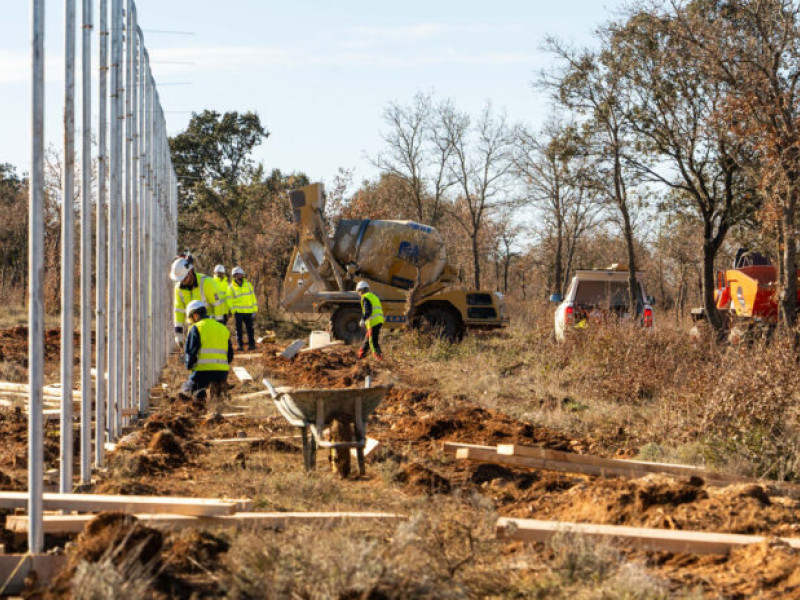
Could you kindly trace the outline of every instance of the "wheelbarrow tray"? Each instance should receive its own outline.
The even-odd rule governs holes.
[[[292,426],[305,427],[318,424],[321,420],[326,426],[335,418],[354,419],[356,415],[356,400],[361,399],[361,419],[365,420],[379,405],[389,388],[385,386],[365,388],[323,389],[298,389],[282,387],[275,390],[278,396],[273,399],[279,411]],[[322,408],[322,415],[317,411]]]

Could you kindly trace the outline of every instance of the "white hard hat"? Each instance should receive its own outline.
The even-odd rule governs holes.
[[[180,282],[194,269],[187,259],[183,258],[177,258],[172,263],[170,275],[171,280],[175,282]]]
[[[357,285],[356,286],[356,291],[366,290],[369,289],[369,284],[365,281],[359,281]]]
[[[245,274],[244,270],[241,267],[237,266],[232,270],[232,276],[240,275],[244,276]]]
[[[187,316],[191,316],[195,312],[201,309],[206,309],[206,304],[200,300],[192,300],[187,306],[186,310],[187,312]]]
[[[216,265],[214,269],[214,273],[225,273],[225,268],[223,265],[219,264],[217,265]]]

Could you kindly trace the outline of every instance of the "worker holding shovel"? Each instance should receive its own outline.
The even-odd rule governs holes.
[[[362,345],[358,352],[358,357],[363,358],[366,354],[367,350],[370,349],[377,360],[382,360],[382,355],[379,343],[379,338],[381,329],[384,322],[384,318],[380,300],[374,293],[370,292],[368,283],[364,281],[360,281],[356,286],[356,290],[359,294],[361,298],[362,317],[361,326],[366,328],[366,336]]]

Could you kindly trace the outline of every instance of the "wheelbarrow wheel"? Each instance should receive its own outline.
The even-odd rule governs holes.
[[[314,471],[316,464],[316,443],[313,435],[310,435],[307,427],[303,427],[301,430],[301,435],[303,448],[304,466],[306,471]]]
[[[331,451],[332,469],[342,478],[347,478],[351,471],[351,460],[349,448],[333,448]],[[334,419],[331,424],[330,433],[332,441],[353,441],[353,428],[350,422]]]

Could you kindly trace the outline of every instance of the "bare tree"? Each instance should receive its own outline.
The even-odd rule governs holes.
[[[563,63],[563,69],[554,76],[544,76],[542,84],[555,92],[556,99],[565,107],[584,119],[581,124],[594,160],[593,179],[595,188],[608,203],[616,208],[627,251],[629,299],[631,310],[635,309],[637,302],[636,260],[635,239],[633,231],[634,204],[629,196],[632,175],[626,167],[625,155],[630,143],[631,102],[624,67],[608,52],[595,53],[590,51],[574,52],[551,37],[547,43],[549,48]]]
[[[449,165],[450,171],[458,186],[459,192],[455,209],[451,211],[452,216],[469,237],[472,254],[474,281],[475,288],[481,288],[481,253],[480,239],[489,218],[498,207],[509,204],[509,181],[513,166],[513,137],[504,115],[495,116],[488,103],[472,127],[468,115],[453,110],[443,116],[443,125],[453,150],[452,158]]]
[[[447,165],[452,153],[452,146],[443,124],[452,109],[452,103],[448,100],[436,105],[431,94],[417,93],[409,105],[391,103],[384,111],[383,118],[389,129],[382,136],[387,145],[387,150],[379,155],[372,163],[384,173],[391,175],[402,181],[413,204],[416,220],[436,226],[441,216],[446,191],[455,183],[449,176]]]
[[[601,207],[596,201],[597,191],[588,183],[586,150],[582,147],[581,140],[572,126],[564,125],[552,120],[545,127],[541,133],[535,135],[520,127],[516,132],[515,171],[526,182],[528,202],[538,210],[541,219],[548,227],[554,239],[554,250],[552,262],[553,275],[551,292],[563,294],[569,278],[576,246],[581,236],[596,222]]]

